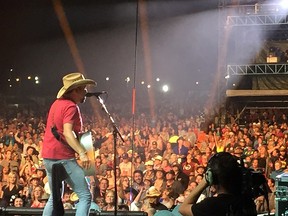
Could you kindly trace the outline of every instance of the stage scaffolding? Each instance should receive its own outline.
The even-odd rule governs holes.
[[[251,43],[251,37],[254,33],[261,32],[264,37],[260,39],[264,42],[277,40],[285,43],[288,38],[287,34],[288,26],[288,11],[285,11],[280,4],[268,4],[261,0],[255,1],[246,1],[242,4],[244,1],[230,0],[219,0],[219,40],[218,45],[219,53],[226,53],[225,56],[218,55],[222,58],[218,61],[218,73],[222,73],[226,80],[225,85],[219,84],[223,88],[218,91],[225,95],[226,100],[225,109],[225,113],[243,113],[244,110],[251,109],[288,109],[288,86],[282,89],[285,85],[277,88],[277,82],[272,89],[262,89],[260,85],[254,84],[265,83],[269,78],[267,77],[273,77],[269,81],[275,80],[285,83],[286,77],[288,73],[288,63],[279,59],[279,58],[272,62],[268,61],[269,54],[267,51],[267,61],[265,56],[257,61],[256,56],[250,59],[250,63],[246,64],[248,53],[243,60],[239,54],[238,49],[242,49],[243,45]],[[244,87],[240,85],[234,84],[234,80],[243,79],[244,83],[247,79],[250,83]],[[233,57],[228,51],[232,51]]]

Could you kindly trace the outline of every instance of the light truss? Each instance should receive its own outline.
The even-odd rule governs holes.
[[[227,23],[226,21],[227,26],[253,26],[258,25],[256,26],[267,25],[279,25],[288,24],[288,18],[287,14],[277,14],[261,15],[255,14],[257,15],[253,15],[235,16],[227,16]]]
[[[256,75],[275,74],[288,74],[288,64],[249,64],[245,65],[227,65],[227,74],[230,75]]]

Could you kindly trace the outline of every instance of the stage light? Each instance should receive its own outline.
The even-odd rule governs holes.
[[[160,80],[160,78],[156,78],[156,81],[159,82]]]
[[[282,9],[287,10],[288,8],[288,0],[284,0],[280,1],[279,5],[280,5]]]
[[[169,86],[167,85],[163,85],[162,89],[164,93],[165,92],[168,92],[169,90]]]
[[[125,80],[125,82],[128,82],[126,83],[130,82],[130,77],[127,77]]]
[[[150,89],[151,87],[151,85],[147,85],[147,88]]]
[[[111,79],[108,77],[106,77],[106,81],[109,81]]]
[[[141,84],[144,85],[146,83],[143,81],[141,81]]]
[[[16,82],[19,82],[20,80],[20,78],[16,78]]]

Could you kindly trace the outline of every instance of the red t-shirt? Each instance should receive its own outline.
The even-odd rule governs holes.
[[[65,123],[69,123],[73,124],[73,129],[76,135],[81,131],[82,125],[82,120],[80,111],[77,105],[73,101],[65,99],[57,99],[52,105],[49,112],[44,138],[42,150],[42,157],[46,159],[70,159],[75,157],[75,151],[66,143],[65,138],[63,134],[63,126]],[[57,140],[52,133],[51,128],[55,125],[58,133],[61,137],[61,141]]]

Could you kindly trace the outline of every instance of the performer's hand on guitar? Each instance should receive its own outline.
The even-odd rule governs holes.
[[[83,153],[79,153],[79,157],[83,168],[85,169],[89,169],[91,164],[90,165],[90,161],[88,157],[86,152],[81,152]]]

